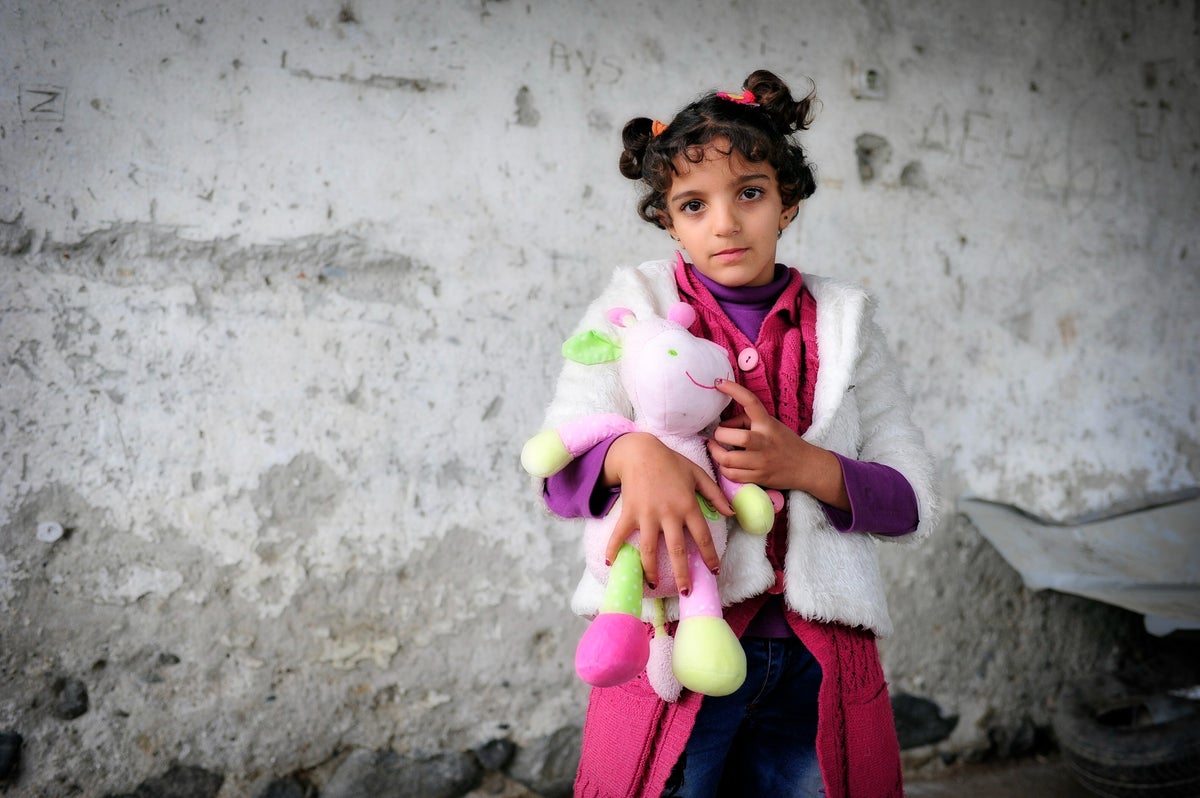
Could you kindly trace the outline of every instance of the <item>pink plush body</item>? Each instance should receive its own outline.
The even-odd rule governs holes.
[[[668,320],[648,319],[631,324],[626,330],[619,367],[622,381],[636,413],[630,429],[652,433],[669,447],[701,466],[712,477],[714,473],[703,433],[720,418],[720,413],[731,400],[715,388],[717,380],[732,380],[734,376],[724,347],[692,335],[686,328],[695,316],[687,314],[692,309],[681,303]],[[587,569],[602,583],[606,582],[608,570],[605,560],[605,551],[620,513],[619,501],[604,519],[589,520],[585,527],[585,557]],[[658,545],[658,581],[655,589],[646,593],[647,598],[673,596],[678,592],[666,546]],[[727,522],[723,516],[709,522],[709,531],[719,555],[723,555],[727,537]],[[619,426],[611,416],[599,416],[599,425]],[[636,532],[627,540],[635,546],[639,546],[640,534]]]

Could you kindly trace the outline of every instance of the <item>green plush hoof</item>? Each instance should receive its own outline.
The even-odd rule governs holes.
[[[746,679],[746,662],[745,653],[739,641],[722,617],[695,616],[680,621],[675,633],[673,668],[676,677],[685,688],[701,694],[715,696],[729,695],[739,688]]]
[[[744,530],[751,534],[758,535],[765,535],[772,528],[775,518],[774,507],[768,494],[759,485],[747,484],[742,486],[734,496],[731,503],[738,521]]]
[[[573,459],[555,430],[546,430],[529,439],[524,446],[521,453],[521,464],[526,471],[535,477],[546,478],[558,472]]]

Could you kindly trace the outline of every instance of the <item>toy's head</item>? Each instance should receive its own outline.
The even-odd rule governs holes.
[[[734,376],[726,351],[719,345],[691,334],[687,329],[695,318],[695,311],[683,301],[670,307],[667,319],[652,317],[640,319],[627,309],[616,308],[608,312],[608,319],[624,329],[621,342],[615,345],[610,360],[619,358],[619,372],[639,425],[656,434],[686,435],[698,433],[718,419],[731,398],[716,389],[715,384],[718,379],[732,380]]]
[[[622,342],[623,352],[619,367],[622,381],[640,424],[658,434],[684,435],[698,433],[718,418],[731,398],[715,389],[717,379],[734,379],[726,350],[715,343],[692,335],[687,329],[696,316],[694,310],[682,301],[671,308],[667,319],[650,318],[639,321],[631,312],[620,309],[611,313],[609,318],[626,329]]]

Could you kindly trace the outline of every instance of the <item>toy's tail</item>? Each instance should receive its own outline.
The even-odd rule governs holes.
[[[653,600],[655,637],[651,640],[648,663],[646,667],[648,680],[657,695],[667,702],[677,701],[682,691],[682,685],[675,676],[673,669],[674,638],[669,635],[665,627],[665,611],[662,597]]]

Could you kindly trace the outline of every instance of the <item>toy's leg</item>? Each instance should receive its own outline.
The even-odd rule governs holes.
[[[679,598],[680,621],[675,634],[673,671],[682,685],[690,690],[707,695],[721,696],[731,694],[744,682],[746,675],[745,653],[740,642],[724,620],[716,580],[704,563],[697,548],[691,546],[688,560],[692,586],[690,594]]]
[[[643,573],[639,553],[632,545],[623,544],[611,569],[599,613],[582,636],[577,647],[575,663],[577,673],[582,680],[594,686],[607,687],[622,683],[636,676],[645,668],[649,654],[649,642],[644,624],[641,619]]]

